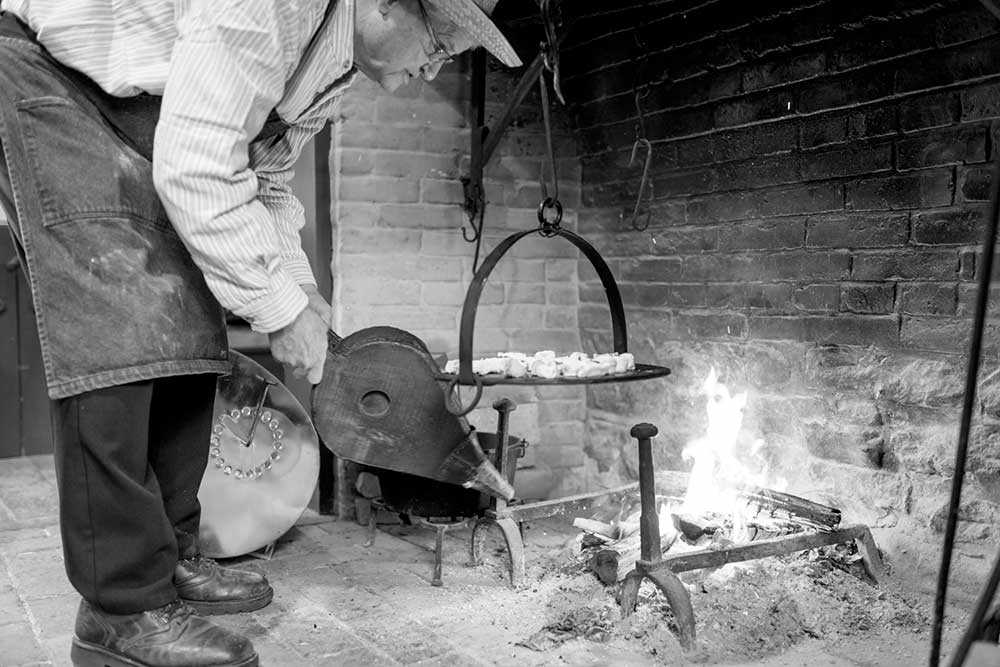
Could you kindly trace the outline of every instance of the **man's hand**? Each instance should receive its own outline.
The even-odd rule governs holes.
[[[311,285],[303,285],[301,286],[308,296],[308,307],[316,312],[327,324],[331,334],[330,339],[331,342],[339,342],[342,338],[332,329],[333,315],[333,309],[327,300],[321,295],[316,287]]]
[[[326,323],[328,328],[332,328],[332,308],[325,298],[321,296],[316,286],[310,285],[301,285],[308,297],[308,307],[316,312]]]
[[[327,333],[329,329],[329,304],[325,316],[312,307],[312,298],[309,305],[287,326],[269,335],[270,347],[273,358],[282,363],[289,364],[297,378],[305,375],[310,383],[314,385],[321,381],[327,349]]]

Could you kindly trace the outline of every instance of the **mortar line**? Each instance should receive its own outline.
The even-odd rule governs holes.
[[[31,610],[22,592],[21,588],[14,579],[10,559],[7,553],[0,551],[0,560],[13,590],[18,599],[18,603],[22,611],[22,615],[27,621],[31,629],[32,635],[37,645],[42,648],[43,652],[48,656],[52,658],[42,639],[40,625]]]

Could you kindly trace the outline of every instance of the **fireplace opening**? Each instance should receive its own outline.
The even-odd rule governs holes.
[[[483,107],[470,104],[471,134],[504,118],[511,126],[478,146],[495,150],[484,165],[462,133],[457,164],[442,169],[468,182],[444,195],[440,174],[424,174],[415,202],[343,204],[350,220],[343,230],[348,269],[369,226],[383,226],[423,254],[425,309],[399,325],[416,331],[434,353],[458,360],[457,326],[462,294],[482,258],[509,234],[534,227],[537,205],[553,192],[548,145],[554,145],[564,226],[594,245],[618,283],[634,360],[671,369],[669,377],[648,382],[593,384],[554,390],[488,385],[468,419],[480,434],[498,432],[494,401],[511,398],[509,431],[527,444],[513,462],[518,502],[539,502],[599,491],[615,492],[561,516],[571,530],[558,567],[539,555],[530,535],[524,540],[527,582],[574,567],[586,572],[568,586],[541,642],[568,636],[620,637],[621,608],[593,568],[598,550],[617,586],[641,557],[640,458],[632,427],[651,423],[655,523],[665,559],[701,550],[724,552],[765,543],[786,548],[782,555],[712,565],[677,575],[690,595],[699,636],[719,638],[710,660],[760,659],[819,637],[856,637],[889,629],[927,647],[951,499],[978,283],[990,279],[979,248],[988,224],[1000,105],[1000,65],[994,56],[1000,35],[992,3],[970,0],[744,3],[731,0],[600,3],[503,1],[495,13],[529,63],[543,35],[538,6],[559,7],[559,56],[544,73],[550,95],[551,133],[546,133],[538,86],[518,87],[520,75],[485,66]],[[513,252],[481,295],[474,358],[514,352],[602,353],[614,350],[615,335],[602,276],[574,250],[540,239]],[[957,506],[946,635],[953,642],[986,577],[1000,537],[1000,401],[995,298],[990,294],[961,501]],[[682,631],[663,590],[643,579],[629,623],[644,642],[670,629],[657,655],[676,649]],[[371,242],[363,251],[385,261],[388,291],[404,286],[391,256]],[[474,98],[476,70],[472,60],[454,84]],[[470,239],[486,220],[480,253],[454,239],[459,226]],[[484,208],[470,205],[470,183],[481,166]],[[431,94],[407,118],[430,118],[440,99]],[[441,223],[445,203],[477,215]],[[438,229],[414,239],[417,212]],[[378,312],[365,321],[354,310],[342,321],[357,326],[378,322]],[[459,288],[444,283],[441,266],[464,277]],[[383,116],[403,117],[403,111],[378,100]],[[809,541],[824,534],[843,538],[820,546]],[[506,103],[523,92],[523,100],[508,117]],[[457,391],[466,406],[475,389]],[[530,517],[520,527],[550,525]],[[354,289],[345,269],[344,295]],[[445,535],[470,537],[458,526]],[[371,175],[343,174],[345,183]]]

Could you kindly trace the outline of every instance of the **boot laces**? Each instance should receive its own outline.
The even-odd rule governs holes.
[[[182,562],[190,564],[194,569],[201,571],[204,570],[213,570],[219,566],[216,560],[199,555],[188,558],[182,559]]]
[[[184,601],[179,598],[161,607],[152,610],[152,614],[162,625],[169,625],[175,620],[191,615],[193,611]]]

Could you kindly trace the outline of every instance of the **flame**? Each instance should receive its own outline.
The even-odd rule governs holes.
[[[768,485],[767,465],[760,455],[763,440],[757,440],[741,451],[737,446],[747,400],[746,392],[732,394],[726,385],[719,382],[714,366],[702,385],[702,391],[707,397],[706,408],[708,423],[705,434],[687,445],[682,452],[682,456],[693,461],[688,485],[680,511],[692,515],[718,515],[732,522],[731,538],[738,542],[748,540],[749,521],[753,518],[753,511],[740,493],[749,488],[766,486],[775,490],[786,485],[780,480],[774,480]]]

